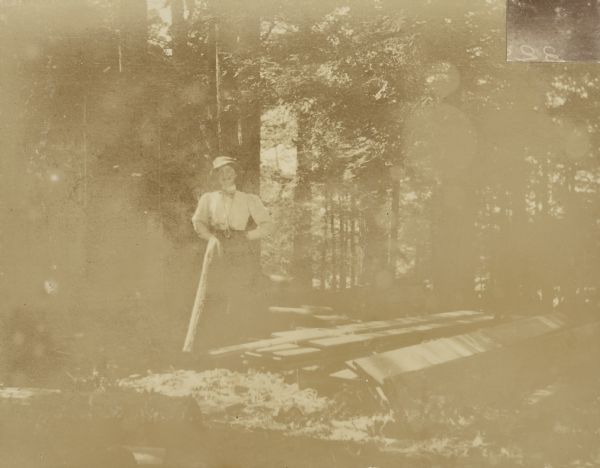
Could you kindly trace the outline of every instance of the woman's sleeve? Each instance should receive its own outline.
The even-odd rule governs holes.
[[[192,217],[192,223],[197,234],[201,237],[207,240],[211,237],[209,226],[210,221],[209,218],[209,194],[205,192],[200,198],[196,209]]]
[[[261,199],[257,195],[251,194],[249,196],[248,203],[250,214],[257,226],[257,228],[249,233],[249,239],[259,239],[269,235],[272,229],[272,220],[268,210],[264,205]]]

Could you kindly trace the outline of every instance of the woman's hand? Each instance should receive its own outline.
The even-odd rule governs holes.
[[[210,238],[208,240],[209,244],[209,248],[213,244],[218,255],[221,256],[222,254],[222,246],[220,241],[216,236],[211,234]]]

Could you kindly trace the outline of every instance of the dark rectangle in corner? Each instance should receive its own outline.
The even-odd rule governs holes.
[[[507,61],[548,62],[600,62],[600,0],[507,0]]]

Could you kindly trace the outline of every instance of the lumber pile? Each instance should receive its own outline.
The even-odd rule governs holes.
[[[233,356],[242,356],[257,365],[290,368],[314,365],[324,366],[333,363],[343,363],[347,360],[373,353],[410,345],[442,336],[448,336],[479,328],[493,321],[493,316],[475,311],[455,311],[423,316],[404,317],[397,319],[344,324],[336,326],[316,328],[306,328],[272,333],[271,338],[211,350],[208,354],[214,358]]]
[[[592,317],[582,321],[559,313],[499,320],[488,314],[475,311],[455,311],[423,316],[415,316],[386,320],[342,324],[335,326],[297,329],[272,333],[271,338],[210,350],[212,358],[232,357],[241,358],[252,367],[276,370],[297,370],[296,379],[305,379],[308,386],[320,386],[324,390],[340,385],[350,384],[370,387],[386,403],[401,411],[416,401],[421,403],[434,395],[453,400],[460,405],[492,404],[522,401],[526,395],[553,382],[564,369],[574,365],[584,354],[595,353],[600,357],[600,320]]]

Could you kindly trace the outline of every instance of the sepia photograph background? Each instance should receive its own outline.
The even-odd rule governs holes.
[[[580,41],[571,60],[555,42],[521,41],[532,47],[553,46],[560,59],[512,61],[506,47],[520,42],[531,21],[510,21],[507,45],[507,4],[501,0],[247,0],[1,0],[0,15],[0,467],[138,466],[150,459],[172,467],[398,467],[495,466],[584,467],[600,465],[600,381],[597,375],[600,261],[600,85],[594,37]],[[506,324],[541,316],[580,326],[568,337],[498,353],[492,358],[428,373],[410,397],[397,390],[375,391],[361,374],[346,383],[311,384],[325,378],[305,366],[292,369],[238,361],[216,364],[197,353],[181,353],[207,244],[194,231],[191,219],[201,194],[215,190],[210,161],[221,154],[237,158],[239,190],[260,195],[274,222],[271,234],[260,243],[260,304],[254,304],[257,341],[280,331],[389,320],[458,311],[478,311]],[[497,385],[509,385],[526,396],[495,403]],[[330,310],[330,322],[292,311]],[[117,448],[147,447],[131,461]],[[444,395],[413,403],[431,390]],[[536,384],[528,386],[513,377],[526,375]],[[223,403],[223,394],[231,395],[237,406]],[[460,405],[448,402],[455,388]]]

